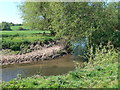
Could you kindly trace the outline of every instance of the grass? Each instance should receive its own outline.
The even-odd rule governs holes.
[[[95,54],[92,54],[93,49],[90,49],[89,56],[89,62],[87,63],[85,63],[85,67],[84,68],[80,68],[78,63],[76,63],[76,68],[75,70],[68,73],[69,74],[54,76],[42,76],[38,75],[31,77],[23,78],[19,75],[18,74],[18,78],[10,81],[8,82],[3,82],[2,85],[3,88],[118,88],[118,57],[120,54],[120,53],[113,48],[107,47],[102,47],[102,49],[100,48],[96,48],[96,50]],[[94,55],[94,59],[93,57]]]
[[[19,37],[10,38],[10,37],[3,38],[4,41],[9,42],[9,41],[12,42],[21,42],[26,41],[30,42],[39,41],[37,40],[42,41],[46,40],[53,37],[43,36],[38,36],[40,35],[36,36],[38,35],[33,35],[33,36]]]
[[[25,26],[11,26],[11,29],[15,31],[19,29],[21,27],[25,29],[31,29],[29,27]]]
[[[28,45],[32,43],[36,42],[40,41],[38,42],[43,42],[51,40],[54,40],[54,36],[50,36],[50,31],[40,31],[38,30],[39,31],[30,30],[29,31],[0,31],[1,32],[0,35],[1,37],[2,35],[2,48],[5,49],[10,49],[14,51],[20,51],[21,49],[28,46]],[[45,32],[46,34],[43,33]],[[22,48],[20,47],[22,46]]]
[[[8,36],[21,35],[27,35],[38,34],[42,34],[43,32],[48,33],[50,33],[50,31],[46,31],[34,30],[29,30],[27,31],[0,31],[1,32],[0,35],[2,35],[2,37]]]

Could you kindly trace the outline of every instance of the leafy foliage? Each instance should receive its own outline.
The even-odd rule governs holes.
[[[33,28],[47,28],[48,30],[52,29],[53,30],[57,33],[56,35],[57,37],[68,38],[68,40],[75,39],[81,37],[89,37],[90,41],[91,40],[92,34],[93,32],[98,31],[103,31],[107,32],[112,31],[118,29],[117,22],[118,24],[118,12],[117,8],[118,4],[117,2],[105,3],[107,2],[26,2],[22,4],[21,3],[20,8],[23,14],[22,16],[24,20],[24,23],[32,27]]]
[[[2,22],[0,26],[0,29],[3,30],[11,30],[9,23],[6,22]]]
[[[108,42],[116,47],[119,47],[120,45],[120,31],[111,31],[107,32],[103,31],[96,31],[92,33],[91,44],[94,45],[100,45],[102,43],[104,45],[106,45]]]

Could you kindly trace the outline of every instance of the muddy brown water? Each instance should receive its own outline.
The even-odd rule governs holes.
[[[0,68],[1,69],[0,71],[2,71],[2,73],[0,73],[0,80],[5,81],[9,81],[17,77],[17,74],[21,74],[23,78],[24,77],[29,77],[35,75],[41,75],[46,76],[55,75],[59,75],[64,74],[75,69],[75,64],[74,60],[75,61],[81,64],[82,66],[83,61],[79,58],[75,58],[75,56],[70,55],[66,55],[66,56],[55,58],[57,59],[42,61],[23,64],[17,64],[2,66],[2,68]]]

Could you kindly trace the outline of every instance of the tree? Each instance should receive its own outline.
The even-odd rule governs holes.
[[[111,42],[112,42],[113,45],[117,46],[119,42],[117,40],[120,40],[118,36],[119,36],[120,33],[118,32],[116,32],[116,31],[118,27],[118,9],[116,8],[118,5],[118,3],[114,2],[110,3],[107,3],[109,4],[103,3],[104,4],[100,7],[97,5],[100,3],[93,3],[94,7],[95,5],[95,11],[97,11],[93,13],[95,14],[94,17],[93,21],[96,28],[94,29],[97,29],[93,32],[92,33],[92,34],[90,39],[92,44],[98,44],[102,43],[105,44],[110,41]],[[116,43],[113,43],[115,40],[116,40]]]
[[[0,28],[2,30],[11,30],[9,23],[6,22],[2,22]]]
[[[101,32],[98,35],[103,32],[108,33],[106,32],[113,31],[117,28],[117,19],[118,21],[117,12],[118,12],[116,8],[116,7],[118,3],[110,2],[112,3],[100,2],[26,2],[20,6],[23,13],[22,18],[23,16],[24,21],[26,24],[31,26],[32,28],[41,29],[43,30],[45,28],[52,30],[55,32],[56,32],[56,37],[62,38],[66,38],[69,40],[77,40],[80,38],[85,37],[89,38],[90,42],[94,35],[93,34],[97,32]],[[99,41],[99,38],[98,39]]]
[[[24,2],[21,6],[20,4],[20,9],[22,12],[22,17],[24,21],[24,24],[31,27],[33,29],[40,29],[41,30],[46,29],[50,26],[49,25],[50,20],[48,16],[47,18],[47,16],[50,11],[49,10],[49,6],[48,2]]]

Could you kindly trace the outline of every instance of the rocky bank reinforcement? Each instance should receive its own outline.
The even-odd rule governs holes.
[[[18,55],[2,55],[0,59],[1,66],[2,65],[14,64],[19,63],[27,63],[43,60],[47,60],[55,58],[61,56],[65,54],[66,54],[68,53],[64,50],[64,46],[62,45],[53,45],[53,46],[45,48],[44,48],[41,50],[32,51],[32,52],[24,54]]]

